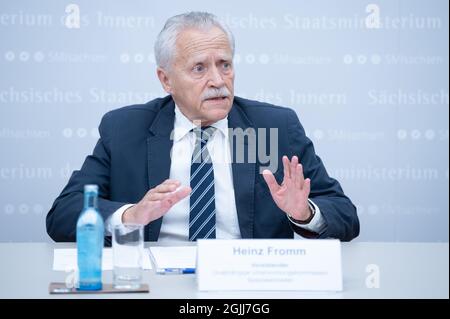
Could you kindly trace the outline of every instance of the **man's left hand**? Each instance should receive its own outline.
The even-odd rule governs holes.
[[[296,220],[304,221],[309,219],[312,213],[309,207],[308,199],[310,191],[311,180],[309,178],[305,179],[303,173],[303,168],[297,156],[294,156],[290,162],[287,156],[283,156],[282,160],[284,169],[284,178],[282,184],[279,185],[271,171],[267,170],[263,170],[263,176],[268,186],[273,199],[279,208]]]

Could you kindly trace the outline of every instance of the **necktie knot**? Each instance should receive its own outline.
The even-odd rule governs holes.
[[[204,127],[197,127],[191,130],[194,132],[197,141],[201,141],[202,144],[206,144],[211,137],[212,137],[215,132],[216,128],[211,126],[208,126]]]

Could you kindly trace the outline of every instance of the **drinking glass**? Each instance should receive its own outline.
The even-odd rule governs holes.
[[[144,251],[143,229],[143,225],[131,224],[126,224],[122,225],[117,225],[113,227],[113,238],[112,242],[113,258],[113,284],[115,289],[136,289],[140,287],[142,279],[142,271]]]

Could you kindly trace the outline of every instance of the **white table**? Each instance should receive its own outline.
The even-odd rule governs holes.
[[[198,292],[196,286],[195,275],[156,275],[153,270],[144,271],[144,281],[149,284],[150,293],[130,294],[74,295],[49,295],[48,284],[55,281],[64,282],[67,273],[52,271],[53,248],[75,247],[73,243],[61,244],[35,243],[0,243],[0,298],[156,298],[161,299],[170,298],[189,299],[202,298],[239,299],[243,298],[266,299],[353,298],[449,298],[449,243],[342,243],[344,287],[344,291],[339,293],[319,292],[270,292],[266,291],[256,292]],[[380,288],[369,288],[365,280],[370,274],[366,271],[372,267],[367,265],[375,265],[380,271]],[[112,271],[105,271],[103,281],[107,283],[112,281]],[[146,243],[146,245],[158,245],[155,243]]]

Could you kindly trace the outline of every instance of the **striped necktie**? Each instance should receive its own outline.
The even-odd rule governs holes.
[[[216,128],[208,126],[203,128],[197,128],[193,129],[196,140],[195,146],[191,161],[190,182],[190,186],[192,190],[190,196],[189,234],[189,241],[196,241],[197,239],[212,238],[216,238],[215,226],[216,228],[214,177],[213,165],[207,147],[207,143],[213,134]]]

